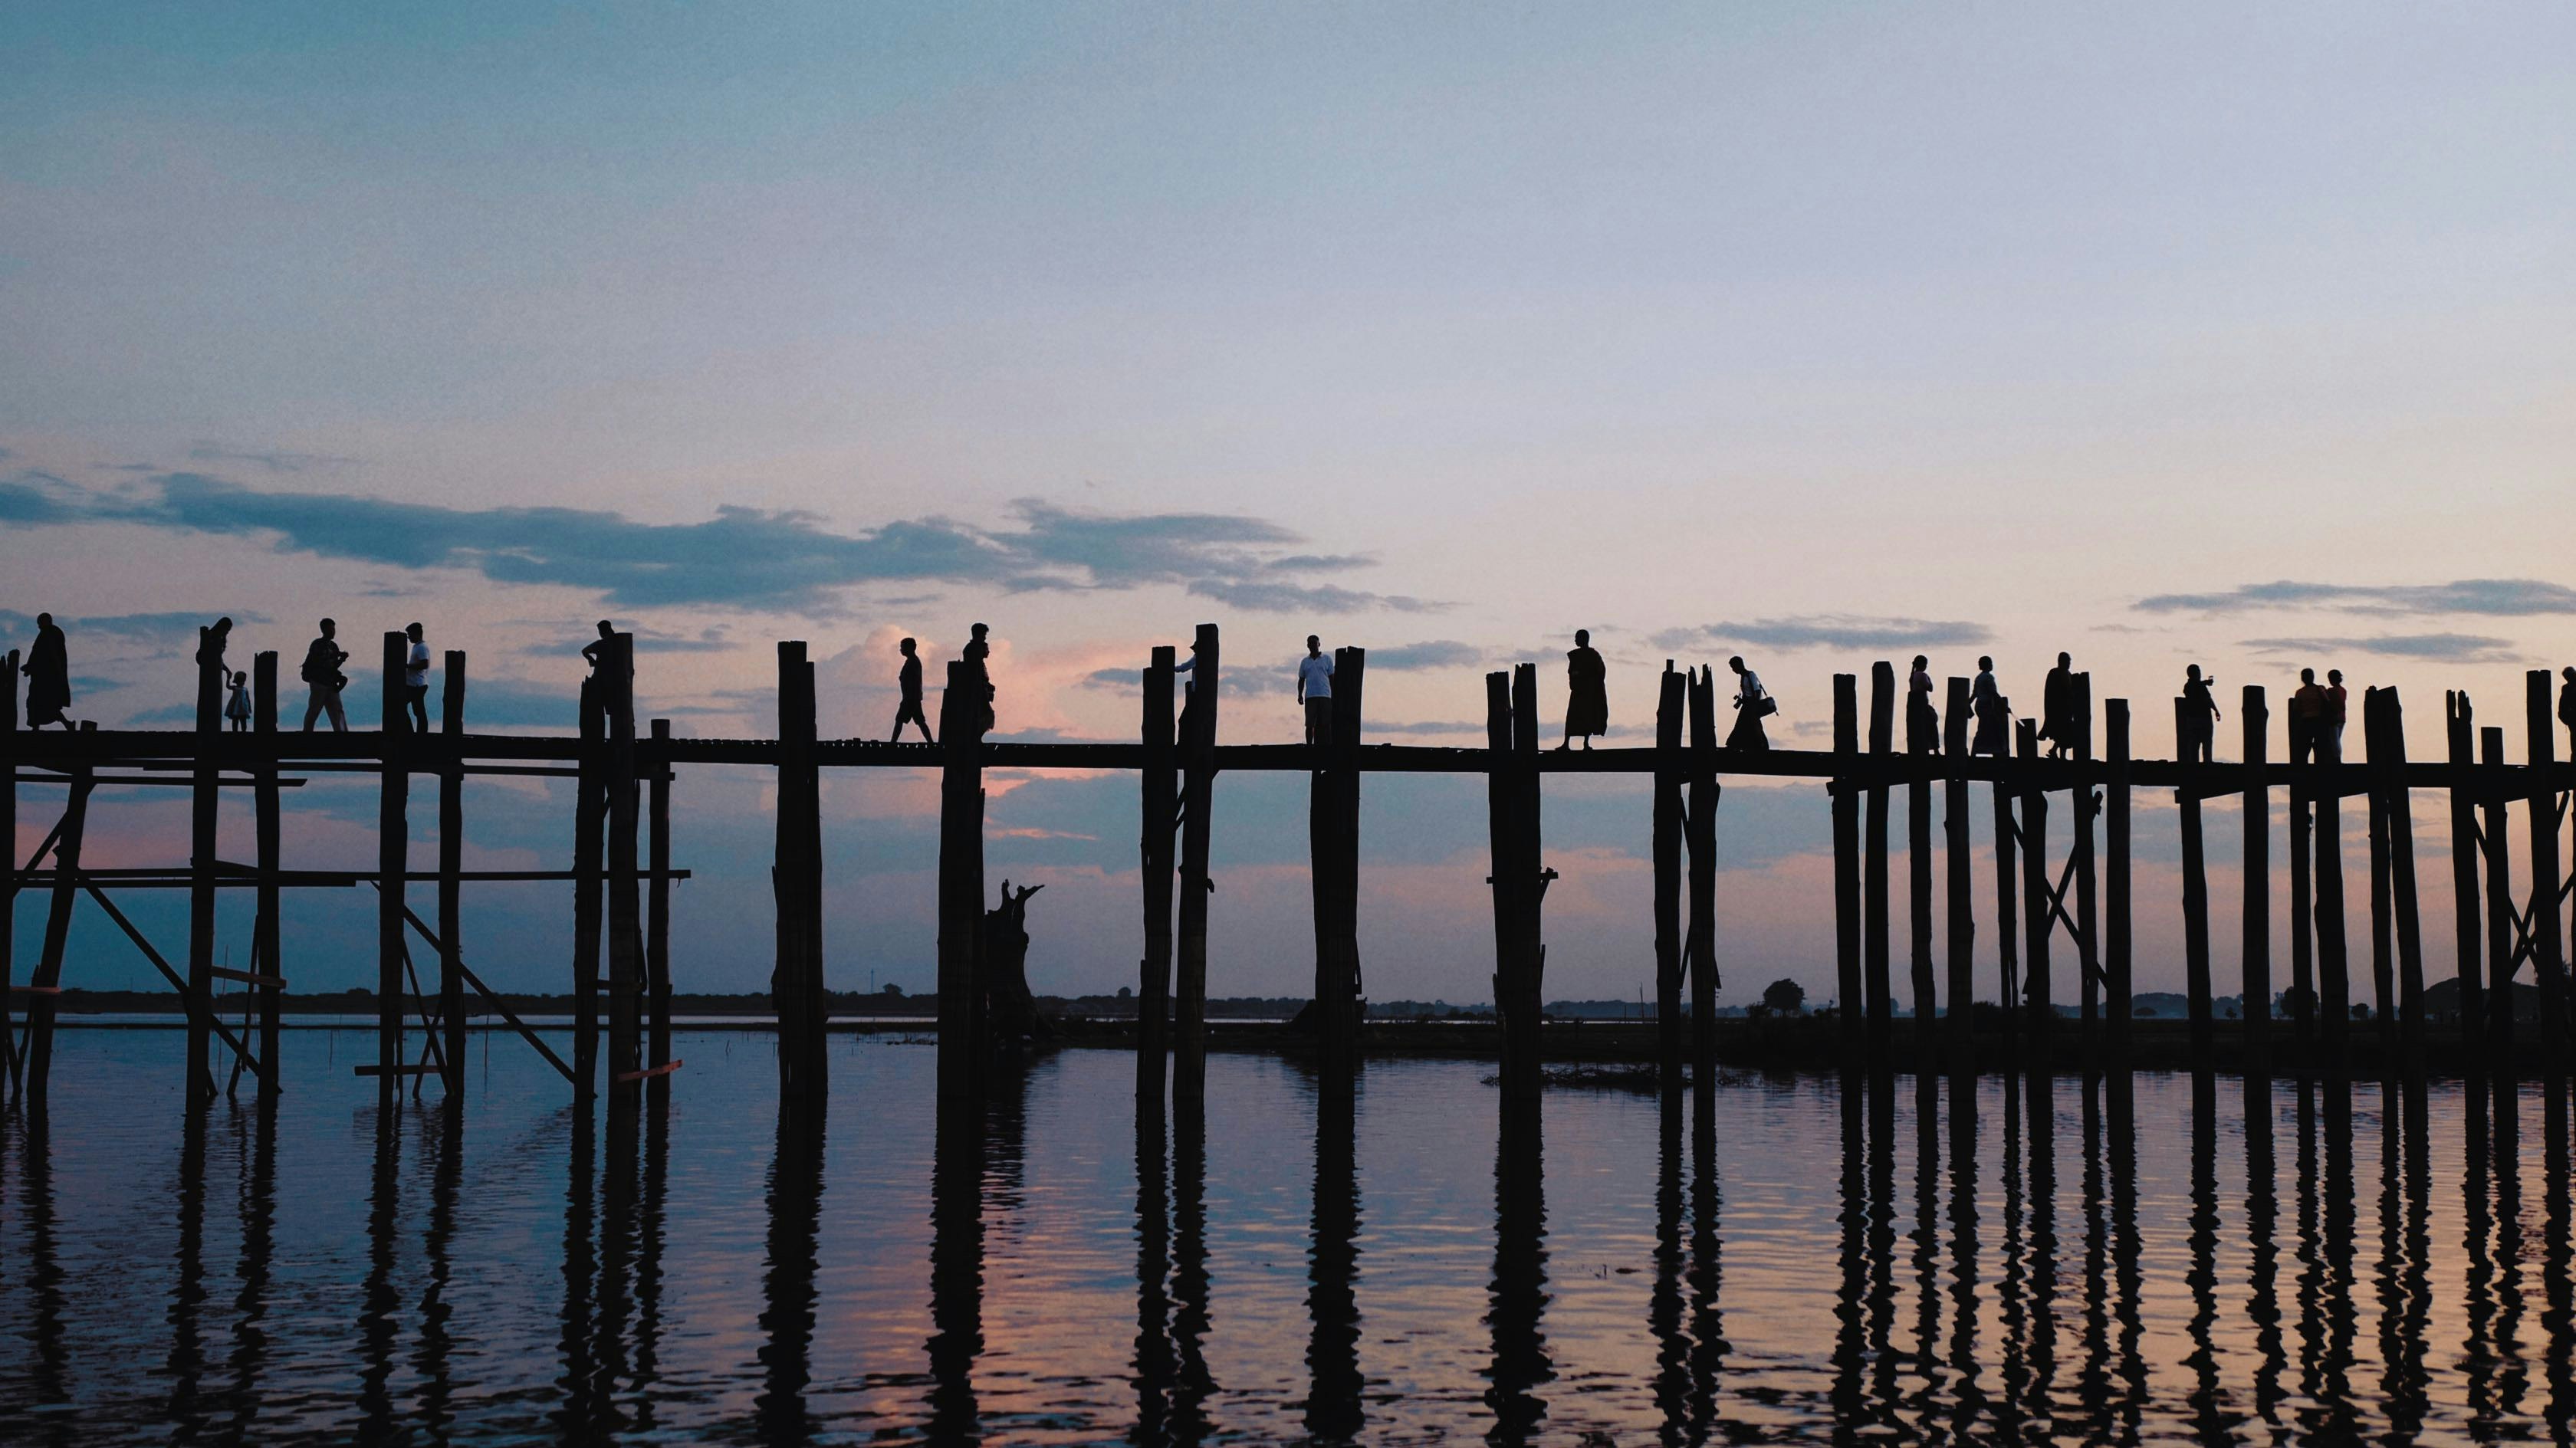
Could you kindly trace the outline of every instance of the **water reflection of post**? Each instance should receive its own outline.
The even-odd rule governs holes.
[[[2123,1066],[2108,1081],[2113,1270],[2117,1305],[2117,1369],[2122,1385],[2119,1402],[2123,1441],[2136,1441],[2148,1396],[2147,1371],[2143,1355],[2141,1246],[2137,1212],[2136,1140],[2131,1077]]]
[[[31,1406],[68,1403],[68,1357],[65,1342],[65,1277],[55,1241],[56,1206],[52,1187],[49,1116],[40,1099],[31,1097],[16,1117],[20,1135],[17,1161],[27,1240],[27,1274],[34,1309],[30,1335],[35,1352]],[[67,1411],[42,1414],[51,1444],[71,1444],[78,1430],[77,1415]]]
[[[2024,1199],[2022,1121],[2022,1096],[2017,1078],[2007,1075],[2003,1081],[2004,1116],[2003,1207],[2004,1218],[2003,1271],[1998,1295],[2004,1335],[1999,1375],[2003,1392],[1998,1412],[2001,1440],[2016,1443],[2023,1438],[2022,1411],[2028,1380],[2028,1309],[2026,1297],[2027,1275],[2024,1236]]]
[[[2483,1080],[2473,1075],[2463,1084],[2463,1168],[2462,1185],[2466,1343],[2463,1355],[2464,1397],[2471,1423],[2487,1422],[2492,1415],[2491,1372],[2495,1357],[2492,1344],[2495,1304],[2490,1236],[2488,1101]]]
[[[1941,1310],[1938,1258],[1939,1185],[1941,1172],[1939,1076],[1928,1069],[1917,1074],[1915,1126],[1915,1204],[1911,1234],[1911,1261],[1916,1277],[1917,1313],[1915,1332],[1918,1389],[1917,1420],[1929,1422],[1937,1409],[1938,1374],[1932,1370],[1932,1348],[1938,1338]]]
[[[2392,1436],[2410,1441],[2418,1436],[2429,1408],[2424,1340],[2429,1328],[2429,1234],[2426,1216],[2429,1169],[2424,1134],[2424,1086],[2420,1071],[2408,1071],[2402,1090],[2392,1084],[2383,1088],[2384,1108],[2401,1129],[2383,1134],[2383,1188],[2380,1206],[2381,1242],[2383,1396]]]
[[[1718,1423],[1717,1388],[1729,1346],[1724,1336],[1720,1232],[1721,1188],[1717,1169],[1714,1073],[1703,1071],[1693,1081],[1691,1216],[1691,1260],[1687,1272],[1691,1309],[1691,1442],[1706,1442]]]
[[[198,1095],[193,1076],[184,1117],[178,1173],[178,1233],[175,1275],[168,1318],[172,1328],[172,1346],[167,1368],[172,1387],[164,1416],[176,1427],[175,1436],[184,1440],[204,1431],[204,1410],[199,1393],[205,1358],[200,1332],[201,1309],[207,1295],[204,1282],[203,1247],[205,1220],[205,1161],[209,1111],[206,1100]]]
[[[815,1428],[805,1400],[816,1311],[815,1281],[827,1114],[823,1100],[788,1095],[781,1100],[775,1151],[767,1190],[769,1221],[761,1329],[765,1339],[759,1351],[764,1383],[754,1402],[761,1440],[771,1444],[808,1442]],[[940,1169],[947,1169],[946,1122],[951,1115],[967,1116],[943,1101]],[[967,1155],[970,1218],[973,1213],[974,1161],[970,1145]],[[938,1248],[934,1245],[934,1291],[937,1292]],[[934,1177],[934,1201],[941,1187]]]
[[[1895,1302],[1893,1275],[1894,1235],[1894,1082],[1887,1069],[1873,1071],[1869,1081],[1868,1182],[1869,1212],[1866,1255],[1870,1267],[1867,1306],[1867,1340],[1872,1368],[1867,1421],[1892,1425],[1896,1419],[1895,1389],[1896,1357],[1892,1343]]]
[[[250,1116],[252,1124],[239,1200],[241,1259],[235,1300],[235,1341],[229,1364],[231,1371],[232,1441],[248,1441],[259,1410],[259,1383],[266,1364],[268,1337],[265,1327],[274,1238],[277,1092],[262,1090]]]
[[[358,1400],[363,1427],[359,1437],[368,1443],[389,1440],[395,1419],[390,1387],[398,1306],[391,1276],[398,1248],[400,1111],[396,1098],[380,1095],[374,1108],[374,1149],[368,1221],[369,1260],[358,1327],[362,1362]]]
[[[2510,1079],[2498,1078],[2492,1129],[2497,1312],[2492,1342],[2498,1366],[2491,1412],[2500,1419],[2520,1414],[2528,1377],[2519,1333],[2523,1314],[2521,1209],[2519,1183],[2517,1100]]]
[[[590,1326],[593,1312],[594,1257],[594,1123],[587,1099],[566,1109],[570,1125],[562,1276],[564,1291],[560,1316],[558,1402],[553,1417],[563,1440],[591,1438],[594,1415],[590,1394],[593,1380]]]
[[[2269,1077],[2248,1078],[2243,1112],[2246,1146],[2248,1265],[2248,1315],[2254,1325],[2257,1355],[2254,1389],[2254,1409],[2266,1422],[2272,1421],[2280,1395],[2280,1382],[2285,1364],[2283,1333],[2277,1295],[2277,1193],[2273,1130],[2276,1110]]]
[[[2215,1168],[2215,1082],[2208,1072],[2197,1072],[2192,1081],[2190,1259],[2186,1282],[2193,1304],[2187,1330],[2192,1349],[2183,1362],[2194,1378],[2189,1402],[2201,1441],[2213,1443],[2227,1441],[2233,1426],[2221,1408],[2218,1367],[2213,1335],[2217,1314],[2216,1271],[2218,1215]]]
[[[1866,1399],[1861,1380],[1865,1342],[1863,1306],[1867,1280],[1866,1104],[1862,1074],[1848,1067],[1841,1073],[1838,1095],[1842,1147],[1837,1217],[1841,1279],[1835,1309],[1837,1327],[1833,1353],[1834,1375],[1830,1398],[1838,1437],[1853,1433],[1861,1422]]]
[[[1205,1119],[1202,1099],[1185,1098],[1176,1103],[1173,1114],[1175,1348],[1177,1363],[1171,1418],[1173,1442],[1177,1445],[1197,1445],[1208,1431],[1205,1405],[1216,1389],[1203,1349],[1210,1322],[1210,1280],[1205,1226]]]
[[[2108,1274],[2109,1247],[2101,1116],[2097,1094],[2098,1074],[2088,1067],[2080,1082],[2083,1236],[2082,1364],[2078,1374],[2077,1397],[2087,1416],[2091,1441],[2108,1441],[2110,1416],[2110,1290]]]
[[[2351,1107],[2349,1080],[2338,1070],[2329,1073],[2321,1088],[2324,1097],[2325,1177],[2323,1202],[2326,1323],[2324,1351],[2316,1394],[2320,1404],[2322,1433],[2336,1441],[2354,1441],[2358,1433],[2356,1406],[2351,1398],[2350,1377],[2357,1329]]]
[[[2029,1114],[2030,1227],[2030,1415],[2053,1426],[2051,1390],[2054,1378],[2055,1325],[2054,1294],[2057,1273],[2053,1094],[2043,1058],[2029,1077],[2033,1093]]]
[[[1146,1054],[1139,1051],[1140,1080],[1135,1117],[1137,1272],[1136,1331],[1132,1368],[1137,1399],[1136,1424],[1128,1440],[1138,1445],[1158,1445],[1167,1441],[1166,1422],[1173,1363],[1170,1329],[1170,1221],[1164,1104],[1157,1061],[1153,1094],[1144,1094],[1142,1075]]]
[[[1496,1417],[1487,1439],[1498,1444],[1530,1442],[1544,1418],[1547,1406],[1537,1390],[1553,1379],[1552,1366],[1540,1328],[1547,1301],[1543,1140],[1540,1099],[1507,1092],[1501,1098],[1496,1167],[1496,1251],[1487,1318],[1492,1348],[1486,1402]]]
[[[2568,1107],[2565,1076],[2553,1070],[2543,1076],[2545,1134],[2546,1230],[2544,1234],[2545,1331],[2548,1396],[2546,1415],[2553,1442],[2569,1442],[2571,1421],[2576,1421],[2576,1365],[2571,1365],[2571,1349],[2576,1347],[2576,1331],[2571,1331],[2571,1309],[2576,1309],[2571,1293],[2569,1141]]]
[[[425,1239],[425,1259],[429,1281],[420,1307],[420,1338],[415,1363],[423,1384],[418,1419],[427,1437],[434,1442],[448,1441],[454,1425],[450,1363],[454,1339],[450,1326],[454,1314],[448,1296],[452,1280],[453,1248],[459,1202],[463,1151],[462,1094],[450,1093],[443,1098],[433,1117],[437,1129],[424,1133],[433,1152],[430,1216]]]
[[[649,1431],[654,1425],[652,1390],[658,1381],[658,1352],[661,1323],[662,1253],[664,1244],[670,1103],[666,1076],[654,1078],[646,1105],[641,1209],[638,1240],[637,1291],[637,1341],[635,1357],[636,1428]]]
[[[616,1390],[628,1372],[628,1325],[633,1306],[632,1276],[635,1250],[642,1091],[627,1093],[612,1093],[607,1118],[607,1152],[602,1174],[603,1200],[600,1269],[596,1311],[594,1315],[593,1396],[605,1432],[614,1435],[629,1427]],[[636,1027],[630,1015],[627,1035],[636,1036]],[[640,1049],[632,1038],[627,1048]]]
[[[1355,1157],[1355,1104],[1352,1077],[1328,1059],[1325,1076],[1342,1074],[1344,1084],[1322,1083],[1317,1098],[1309,1296],[1310,1338],[1307,1356],[1311,1386],[1304,1413],[1305,1428],[1315,1442],[1347,1442],[1356,1436],[1363,1424],[1362,1375],[1358,1362],[1359,1318],[1355,1296],[1359,1199]]]
[[[1976,1338],[1978,1310],[1977,1271],[1978,1238],[1977,1171],[1978,1103],[1976,1077],[1963,1073],[1952,1078],[1949,1119],[1949,1221],[1953,1275],[1950,1363],[1954,1385],[1952,1435],[1955,1441],[1969,1441],[1983,1408]]]
[[[1669,1073],[1662,1080],[1659,1098],[1654,1274],[1647,1321],[1656,1346],[1656,1370],[1653,1380],[1653,1397],[1662,1420],[1661,1442],[1683,1442],[1688,1428],[1690,1344],[1682,1329],[1683,1094]]]

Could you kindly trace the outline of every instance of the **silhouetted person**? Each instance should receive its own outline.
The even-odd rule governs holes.
[[[2328,710],[2327,692],[2316,683],[2313,668],[2303,668],[2300,672],[2301,685],[2291,696],[2289,725],[2292,762],[2304,763],[2318,756]]]
[[[899,648],[903,660],[899,673],[900,699],[898,713],[889,742],[900,742],[902,728],[908,721],[917,725],[926,744],[936,744],[924,710],[923,671],[914,637],[900,639]]]
[[[2215,724],[2222,716],[2211,690],[2215,678],[2204,678],[2200,665],[2189,665],[2183,691],[2185,709],[2182,718],[2183,736],[2178,742],[2182,762],[2214,763]]]
[[[605,661],[607,646],[615,631],[612,620],[602,619],[596,623],[597,637],[594,641],[583,646],[581,654],[586,663],[596,672]]]
[[[1932,702],[1933,681],[1928,669],[1928,656],[1919,654],[1914,657],[1908,679],[1906,713],[1909,752],[1935,754],[1940,752],[1938,713]]]
[[[2562,683],[2557,706],[2557,716],[2562,725],[2571,731],[2571,757],[2576,757],[2576,666],[2562,668]]]
[[[1177,741],[1186,748],[1193,737],[1198,705],[1198,697],[1194,670],[1197,661],[1196,642],[1193,640],[1189,657],[1177,663],[1173,671],[1182,688],[1182,708],[1177,728]]]
[[[1592,737],[1607,733],[1606,666],[1600,654],[1589,646],[1589,630],[1578,630],[1575,636],[1576,647],[1567,653],[1569,695],[1564,737],[1559,749],[1569,748],[1573,737],[1584,737],[1587,751]]]
[[[229,674],[225,659],[233,621],[228,616],[220,618],[201,634],[201,643],[195,659],[201,669],[211,666],[221,679]]]
[[[978,622],[971,626],[970,639],[961,652],[961,661],[969,666],[972,685],[979,689],[982,714],[981,732],[989,732],[997,722],[994,707],[996,690],[989,671],[990,646],[988,642],[988,625]]]
[[[342,667],[350,656],[336,645],[336,622],[328,617],[319,621],[319,636],[310,643],[299,673],[310,689],[310,698],[303,726],[304,732],[312,732],[317,717],[328,714],[333,732],[345,732],[347,725],[340,695],[348,682]]]
[[[2042,725],[2038,736],[2050,741],[2049,758],[2061,757],[2073,749],[2080,735],[2080,727],[2075,717],[2077,709],[2070,653],[2060,652],[2056,665],[2046,676],[2043,695]]]
[[[2328,686],[2325,691],[2326,699],[2325,719],[2330,729],[2330,744],[2333,759],[2340,761],[2343,735],[2347,717],[2347,694],[2340,670],[2329,669]]]
[[[2009,752],[2009,701],[2001,694],[1993,673],[1993,662],[1990,656],[1981,656],[1978,661],[1978,671],[1972,686],[1971,703],[1976,729],[1971,745],[1971,755],[2006,756]]]
[[[431,655],[425,641],[423,624],[416,621],[409,624],[405,632],[407,640],[405,675],[406,704],[415,734],[426,734],[429,730],[426,702]]]
[[[1304,717],[1304,743],[1310,747],[1322,747],[1330,742],[1333,715],[1332,692],[1333,661],[1322,654],[1319,636],[1310,634],[1306,639],[1307,652],[1296,665],[1296,696]]]
[[[1761,722],[1763,717],[1776,711],[1776,703],[1768,696],[1756,674],[1747,667],[1740,655],[1729,658],[1729,667],[1739,678],[1738,692],[1733,703],[1737,716],[1727,742],[1727,748],[1754,751],[1767,751],[1767,736]]]
[[[66,714],[71,698],[69,682],[66,636],[49,613],[39,613],[37,634],[22,667],[28,683],[26,718],[29,729],[38,729],[49,723],[60,723],[67,732],[73,728]]]
[[[247,732],[250,728],[253,715],[253,703],[245,672],[236,672],[231,676],[229,698],[223,713],[232,732]]]

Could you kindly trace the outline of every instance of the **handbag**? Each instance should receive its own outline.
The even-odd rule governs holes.
[[[1766,693],[1752,703],[1752,716],[1757,719],[1768,717],[1778,712],[1778,705],[1776,699]]]

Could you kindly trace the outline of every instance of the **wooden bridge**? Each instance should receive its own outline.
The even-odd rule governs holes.
[[[191,1099],[216,1095],[214,1044],[231,1053],[230,1080],[277,1091],[278,1009],[286,978],[279,899],[286,888],[377,886],[380,906],[376,1077],[384,1094],[429,1074],[460,1090],[468,992],[505,1019],[587,1099],[603,1077],[613,1104],[670,1091],[671,890],[670,780],[680,765],[743,765],[777,770],[775,1002],[783,1098],[819,1101],[826,1076],[819,781],[824,768],[934,768],[941,772],[938,983],[942,1099],[974,1096],[993,1048],[983,855],[985,769],[1138,771],[1145,954],[1140,967],[1139,1082],[1194,1100],[1204,1076],[1209,843],[1221,775],[1256,770],[1308,772],[1316,970],[1312,1018],[1325,1091],[1346,1092],[1360,1047],[1359,837],[1362,775],[1395,772],[1473,773],[1488,779],[1499,1045],[1507,1098],[1538,1092],[1545,889],[1540,776],[1582,773],[1650,774],[1659,1065],[1672,1078],[1711,1059],[1717,970],[1716,842],[1726,777],[1814,778],[1830,783],[1840,1024],[1847,1066],[1975,1073],[1975,896],[1969,819],[1978,785],[1992,793],[1996,994],[2015,1027],[2004,1046],[2014,1067],[2046,1073],[2064,1030],[2051,995],[2058,942],[2073,953],[2087,1068],[2126,1069],[2132,973],[2131,801],[2135,789],[2171,790],[2180,807],[2184,941],[2193,1065],[2215,1064],[2202,801],[2234,794],[2244,801],[2241,1068],[2272,1069],[2272,792],[2289,808],[2290,1041],[2301,1065],[2341,1069],[2354,1031],[2342,840],[2344,801],[2364,802],[2378,1057],[2421,1073],[2427,1017],[2412,813],[2416,791],[2436,791],[2449,811],[2460,1029],[2475,1061],[2513,1068],[2512,986],[2527,959],[2541,996],[2535,1061],[2555,1074],[2568,1063],[2561,831],[2576,764],[2556,761],[2549,673],[2527,675],[2524,761],[2507,762],[2502,728],[2476,728],[2466,694],[2445,696],[2446,758],[2408,761],[2396,691],[2365,694],[2358,757],[2271,762],[2265,691],[2243,690],[2241,762],[2136,758],[2128,701],[2094,703],[2084,674],[2065,757],[2042,757],[2035,721],[2020,720],[2012,755],[1970,753],[1968,680],[1948,679],[1942,747],[1896,748],[1894,669],[1872,666],[1865,730],[1857,676],[1836,674],[1830,750],[1720,748],[1713,674],[1665,667],[1653,746],[1562,752],[1542,749],[1535,665],[1487,675],[1484,749],[1366,743],[1364,649],[1337,651],[1332,735],[1323,745],[1219,743],[1220,635],[1199,626],[1185,707],[1176,711],[1176,650],[1158,647],[1141,675],[1142,724],[1135,742],[1016,742],[989,738],[981,670],[951,663],[937,746],[818,740],[813,666],[803,642],[780,643],[777,739],[679,739],[664,719],[636,729],[631,636],[609,637],[570,737],[471,734],[465,654],[446,653],[441,730],[414,734],[403,706],[404,635],[383,636],[383,733],[280,732],[276,654],[256,656],[252,730],[224,732],[221,664],[201,665],[194,731],[25,732],[17,727],[18,655],[0,661],[8,790],[0,837],[15,840],[20,786],[64,789],[62,814],[0,901],[0,986],[21,889],[49,899],[34,979],[6,990],[0,1033],[12,1093],[43,1100],[71,918],[86,896],[170,982],[186,1014]],[[468,882],[554,880],[573,886],[573,1060],[568,1064],[466,964],[458,903]],[[575,860],[558,871],[465,871],[464,779],[512,774],[576,779]],[[280,863],[283,791],[330,772],[376,773],[382,784],[375,870],[285,870]],[[188,787],[194,800],[187,862],[166,868],[87,869],[80,858],[89,803],[98,788]],[[1909,1032],[1896,1039],[1889,803],[1906,791]],[[190,936],[175,965],[115,903],[135,889],[187,889]],[[216,965],[216,891],[257,892],[249,969]],[[438,780],[438,868],[408,869],[411,776]],[[225,787],[253,790],[255,837],[248,861],[224,858],[215,801]],[[2508,807],[2524,806],[2533,890],[2514,900]],[[238,1032],[216,1017],[218,980],[254,988]],[[387,882],[437,884],[434,927]],[[1946,941],[1933,941],[1935,873],[1945,888]],[[412,939],[434,958],[435,991],[424,989]],[[1944,797],[1942,841],[1932,840],[1934,790]]]

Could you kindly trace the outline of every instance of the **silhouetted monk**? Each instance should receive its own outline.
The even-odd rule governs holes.
[[[987,638],[989,630],[986,624],[978,622],[970,627],[970,640],[961,652],[961,661],[969,666],[970,686],[979,689],[982,720],[980,732],[989,732],[997,722],[994,707],[996,690],[989,671],[990,648]]]
[[[2082,732],[2076,718],[2077,708],[2070,653],[2060,652],[2056,666],[2046,676],[2043,695],[2043,717],[2039,737],[2050,740],[2049,758],[2061,757],[2073,749]]]
[[[2178,741],[2180,758],[2184,762],[2214,763],[2215,724],[2222,716],[2210,690],[2215,678],[2204,678],[2200,665],[2189,665],[2183,691],[2185,709],[2182,718],[2182,736]]]
[[[1990,656],[1980,656],[1971,694],[1971,704],[1976,730],[1971,746],[1971,755],[2006,756],[2009,751],[2009,700],[2001,694],[1993,673],[1993,662]]]
[[[340,696],[348,681],[341,668],[350,656],[336,645],[336,622],[328,617],[319,621],[319,636],[310,643],[299,674],[310,688],[310,698],[303,725],[304,732],[312,732],[317,718],[327,712],[333,732],[345,732],[347,725]]]
[[[232,732],[246,732],[250,731],[253,715],[253,702],[247,674],[243,672],[236,672],[231,676],[229,696],[224,715]]]
[[[1310,747],[1322,747],[1330,742],[1333,715],[1332,692],[1333,661],[1322,654],[1319,636],[1310,634],[1306,639],[1307,654],[1298,661],[1296,669],[1296,696],[1304,718],[1304,743]]]
[[[2330,732],[2326,746],[2331,748],[2333,760],[2340,761],[2342,756],[2341,747],[2347,716],[2347,694],[2340,670],[2329,669],[2328,674],[2328,686],[2326,690],[2325,722]]]
[[[900,742],[902,728],[908,721],[917,725],[926,744],[936,744],[924,710],[923,671],[915,638],[904,637],[898,645],[903,660],[899,673],[900,699],[898,713],[889,742]]]
[[[423,624],[416,621],[409,624],[405,632],[407,640],[405,675],[406,704],[414,733],[425,734],[430,730],[425,706],[431,656],[426,644]]]
[[[39,729],[49,723],[60,723],[67,732],[74,728],[66,713],[71,700],[68,669],[66,634],[54,622],[51,613],[39,613],[37,635],[29,650],[22,668],[28,682],[26,718],[29,729]]]
[[[1919,654],[1914,657],[1908,681],[1907,712],[1908,752],[1935,754],[1940,752],[1938,714],[1932,702],[1933,681],[1928,669],[1928,656]]]
[[[2327,713],[2327,692],[2316,683],[2313,667],[2300,670],[2301,685],[2290,699],[2289,726],[2292,762],[2304,763],[2318,756]]]
[[[1606,666],[1600,654],[1589,646],[1589,630],[1578,630],[1575,636],[1576,647],[1567,653],[1569,694],[1564,738],[1559,748],[1569,748],[1573,737],[1582,736],[1588,752],[1592,736],[1607,734]]]
[[[1737,716],[1727,742],[1727,748],[1754,751],[1768,751],[1767,735],[1761,722],[1763,717],[1776,711],[1776,703],[1768,696],[1756,674],[1747,667],[1740,655],[1729,658],[1729,667],[1739,678],[1739,689],[1733,703]]]
[[[201,643],[195,659],[201,669],[211,666],[220,678],[229,677],[225,657],[234,622],[228,616],[220,618],[201,633]]]

